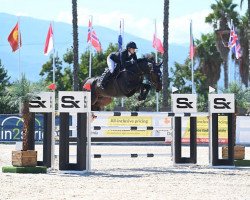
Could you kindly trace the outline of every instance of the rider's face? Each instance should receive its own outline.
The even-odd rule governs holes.
[[[129,48],[129,52],[132,54],[134,54],[136,51],[137,50],[133,48]]]

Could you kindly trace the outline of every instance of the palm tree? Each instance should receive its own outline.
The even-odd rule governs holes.
[[[196,53],[195,57],[197,58],[199,65],[200,70],[201,68],[202,73],[206,75],[207,79],[206,84],[206,88],[210,87],[208,86],[216,87],[218,81],[220,77],[220,73],[221,71],[220,67],[223,61],[222,60],[218,51],[217,50],[216,45],[215,38],[214,34],[209,33],[211,34],[202,34],[201,38],[200,40],[196,40]]]
[[[169,94],[168,90],[169,86],[169,81],[168,64],[168,39],[169,21],[169,0],[164,0],[164,18],[163,25],[164,29],[163,38],[164,36],[163,45],[164,49],[163,60],[163,97],[162,106],[162,110],[167,110],[168,104],[168,100]]]
[[[211,9],[214,11],[208,15],[205,20],[206,23],[212,24],[215,32],[216,40],[216,44],[217,48],[220,53],[222,60],[223,58],[224,72],[224,87],[228,89],[228,59],[229,47],[228,49],[227,44],[229,37],[230,33],[230,29],[228,25],[228,21],[229,22],[233,19],[235,25],[237,26],[239,22],[238,17],[238,13],[234,10],[237,6],[237,4],[233,4],[231,0],[217,0],[216,3],[211,5]]]
[[[247,15],[246,15],[241,18],[241,22],[239,25],[239,33],[240,43],[242,51],[242,55],[239,60],[236,60],[236,61],[239,65],[239,69],[242,82],[243,83],[244,83],[247,88],[249,84],[249,69],[250,71],[249,64],[249,40],[247,30],[248,32],[248,19]]]
[[[245,54],[246,56],[248,55],[248,62],[246,62],[246,64],[248,63],[248,72],[247,72],[249,76],[250,70],[250,49],[249,51],[250,47],[250,0],[248,0],[248,6],[247,17],[248,15],[247,19],[248,25],[246,33],[247,38],[248,48],[246,48],[244,49],[248,51],[248,54]],[[246,83],[245,82],[246,86],[248,86],[249,78],[248,76],[248,79]],[[240,4],[241,6],[241,8],[244,0],[241,0],[241,4]],[[247,58],[243,56],[245,55],[243,55],[242,58]],[[243,51],[243,53],[245,52],[247,51]],[[245,45],[247,44],[245,43],[244,43]]]
[[[79,80],[78,76],[79,72],[78,53],[78,27],[77,20],[78,22],[77,7],[77,0],[72,0],[72,15],[73,33],[73,57],[74,55],[73,64],[73,83],[74,91],[78,91],[79,89]]]
[[[29,104],[30,100],[32,100],[36,94],[40,92],[45,88],[41,83],[33,84],[29,81],[26,78],[24,74],[22,74],[21,79],[17,81],[7,88],[7,95],[11,97],[9,103],[9,105],[14,106],[19,105],[21,101],[21,114],[24,122],[23,129],[23,151],[32,150],[34,150],[34,123],[33,125],[34,119],[34,114],[29,112]]]

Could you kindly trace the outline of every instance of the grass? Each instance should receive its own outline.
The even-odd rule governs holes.
[[[234,162],[235,166],[250,166],[250,160],[235,160]]]
[[[42,166],[30,167],[21,167],[9,166],[5,166],[3,167],[2,168],[2,172],[5,173],[31,173],[35,174],[42,173],[47,173],[47,167]]]

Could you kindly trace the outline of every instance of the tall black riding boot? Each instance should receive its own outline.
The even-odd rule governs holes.
[[[101,86],[104,88],[108,85],[107,84],[109,81],[111,77],[111,75],[112,75],[110,71],[107,71],[102,78]]]

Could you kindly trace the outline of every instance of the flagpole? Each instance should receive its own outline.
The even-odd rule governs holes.
[[[159,92],[156,92],[156,111],[159,112]],[[157,49],[155,49],[155,62],[157,63],[158,62],[158,58]],[[156,24],[156,18],[155,20],[155,37],[157,37],[157,24],[156,26],[157,22]]]
[[[19,75],[19,82],[21,79],[21,73],[20,58],[20,48],[21,44],[20,46],[21,42],[21,38],[19,37],[21,37],[20,30],[21,30],[20,25],[20,15],[18,18],[18,61]]]
[[[192,70],[191,68],[192,72],[192,94],[194,94],[194,64],[193,59],[194,55],[192,55],[191,60],[191,66]],[[193,46],[193,41],[192,26],[192,19],[190,25],[190,31],[191,29],[190,34],[191,39],[192,37],[192,41],[189,42],[192,42],[192,44],[189,44]]]
[[[124,19],[122,18],[120,22],[121,24],[120,31],[121,36],[122,34],[122,50],[124,46]],[[124,107],[124,98],[122,98],[121,101],[121,106]]]
[[[231,80],[231,75],[232,77],[231,72],[231,65],[228,64],[228,84],[230,84]],[[233,24],[233,20],[231,18],[230,23],[230,32],[231,32]],[[232,61],[232,51],[229,52],[230,56],[230,61]],[[230,41],[230,37],[229,35],[229,39]]]
[[[54,88],[53,93],[54,93],[52,99],[52,123],[51,140],[51,168],[54,169],[54,165],[55,151],[55,119],[56,115],[55,114],[55,90]],[[52,33],[53,49],[53,84],[57,84],[55,82],[55,40],[54,33],[55,35],[54,29],[55,31],[54,26],[54,21],[52,21],[52,27],[53,35]]]
[[[52,21],[52,28],[53,32],[52,36],[53,46],[53,84],[55,84],[55,45],[54,30],[54,21]]]
[[[20,30],[21,32],[20,25],[20,16],[18,16],[18,64],[19,78],[19,83],[21,80],[21,72],[20,57],[20,53],[21,49],[20,51],[21,43],[21,37]],[[22,107],[21,100],[19,103],[19,113],[21,114]]]
[[[192,94],[194,94],[194,66],[193,57],[191,61],[192,71]]]
[[[89,59],[89,76],[91,79],[92,73],[91,75],[92,67],[92,45],[90,45],[89,50],[90,54]],[[90,32],[90,44],[92,44],[92,30],[93,32],[92,25],[93,21],[93,17],[91,14],[90,19],[90,25],[91,23]]]

